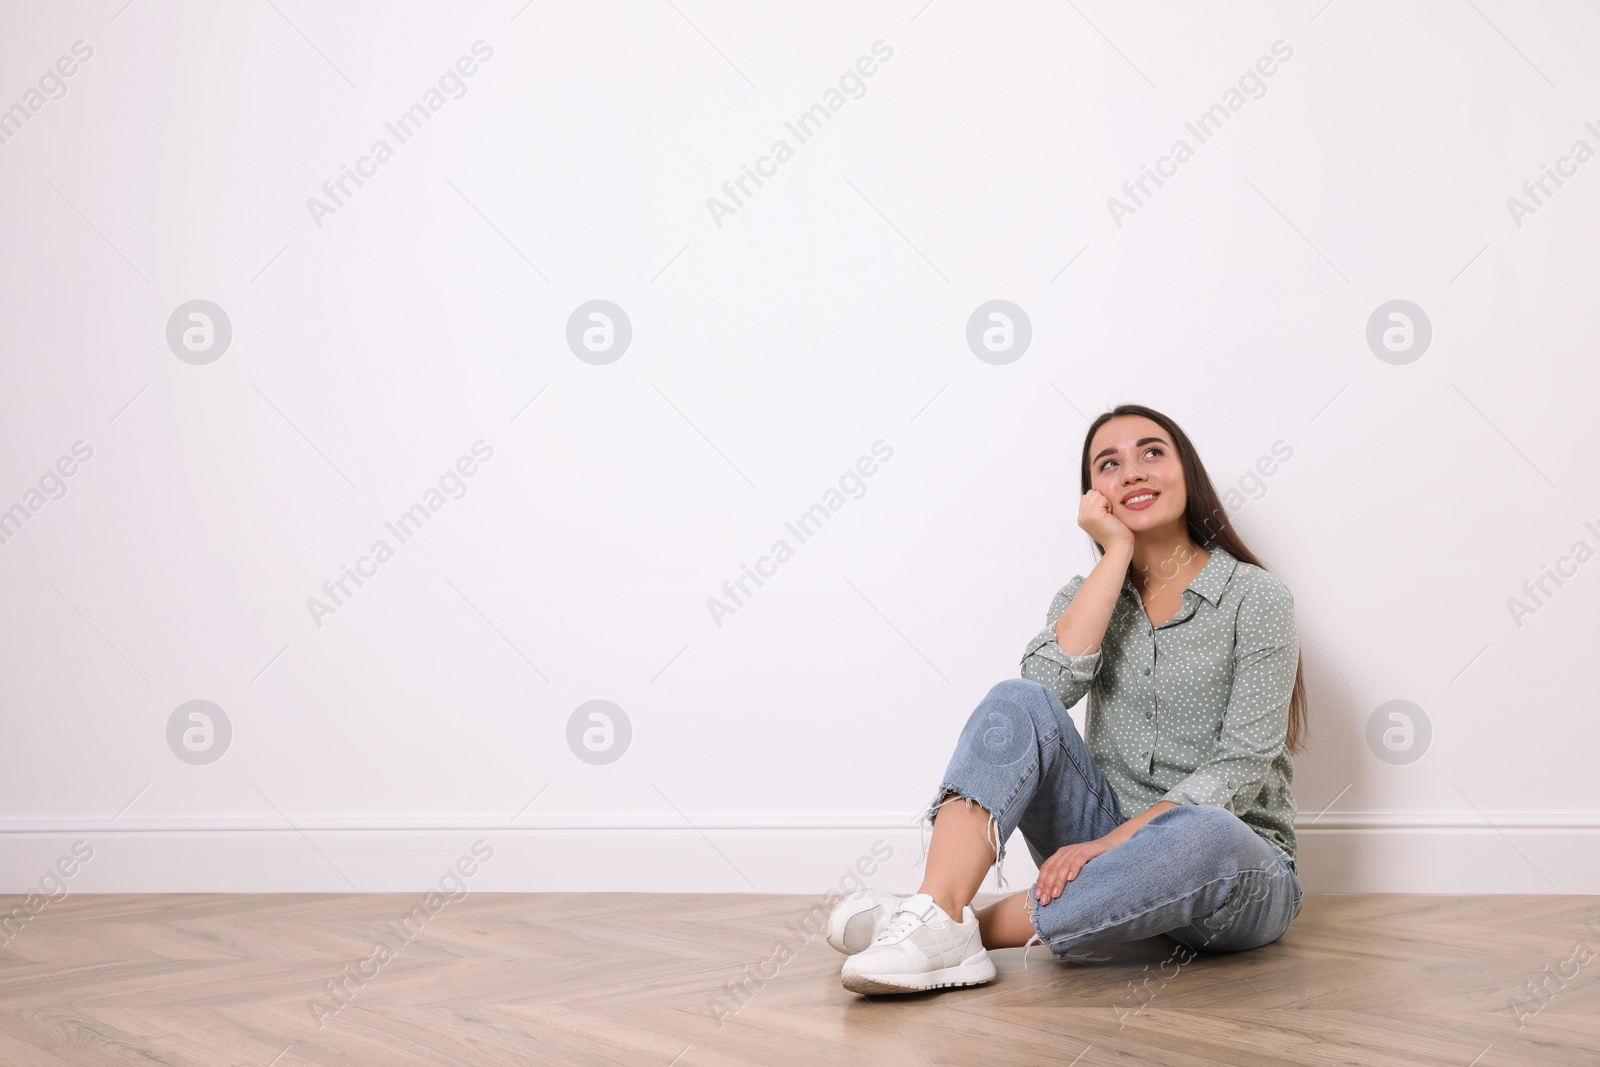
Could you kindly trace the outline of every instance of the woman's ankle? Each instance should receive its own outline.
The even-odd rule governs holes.
[[[1013,895],[994,902],[977,911],[981,938],[986,949],[1021,947],[1037,935],[1026,892]]]
[[[936,905],[948,915],[953,921],[960,922],[968,901],[957,903],[960,899],[957,895],[943,888],[933,888],[924,886],[917,892],[930,896]]]

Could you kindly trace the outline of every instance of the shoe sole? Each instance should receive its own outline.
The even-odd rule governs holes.
[[[986,956],[978,961],[967,961],[957,966],[919,974],[893,975],[862,975],[846,970],[840,976],[845,989],[864,994],[919,992],[943,988],[967,987],[984,984],[994,979],[998,973],[992,961]]]

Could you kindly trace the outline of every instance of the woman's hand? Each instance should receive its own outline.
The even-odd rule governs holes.
[[[1104,854],[1121,843],[1118,839],[1101,838],[1063,847],[1046,860],[1040,869],[1034,892],[1037,900],[1042,904],[1047,904],[1061,895],[1066,883],[1074,879],[1085,865],[1095,857]]]
[[[1078,525],[1106,550],[1121,544],[1132,545],[1134,538],[1132,531],[1112,513],[1109,500],[1097,490],[1091,489],[1081,498]]]

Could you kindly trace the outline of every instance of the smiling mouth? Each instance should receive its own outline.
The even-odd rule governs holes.
[[[1132,496],[1123,501],[1123,507],[1133,510],[1140,510],[1150,505],[1159,494],[1153,490]]]

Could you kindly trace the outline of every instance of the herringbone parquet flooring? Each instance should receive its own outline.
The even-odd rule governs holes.
[[[626,894],[472,895],[431,913],[412,910],[422,898],[397,895],[278,895],[73,896],[47,906],[0,947],[0,1062],[9,1067],[121,1063],[208,1067],[610,1064],[659,1067],[979,1064],[1173,1065],[1593,1066],[1600,1063],[1600,904],[1592,897],[1312,896],[1283,940],[1252,952],[1182,961],[1164,937],[1091,951],[1097,959],[1061,962],[1035,946],[1024,969],[1021,950],[997,951],[998,980],[976,989],[902,997],[859,998],[838,985],[839,956],[807,928],[807,914],[819,898]]]

